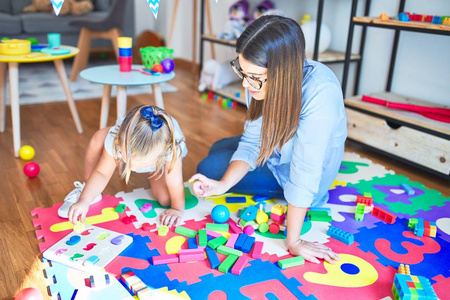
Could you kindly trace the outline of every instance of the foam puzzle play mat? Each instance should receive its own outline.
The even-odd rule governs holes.
[[[338,176],[330,190],[330,199],[324,207],[309,209],[301,234],[304,240],[326,244],[342,258],[334,264],[323,262],[315,264],[289,254],[285,245],[285,233],[286,201],[277,199],[269,199],[256,195],[227,194],[203,199],[195,197],[191,192],[191,184],[185,183],[186,209],[180,227],[168,228],[159,224],[159,215],[165,208],[155,201],[149,189],[137,189],[130,193],[120,192],[113,196],[104,195],[102,201],[91,206],[84,228],[76,228],[56,213],[61,203],[49,208],[35,208],[31,212],[44,262],[50,293],[53,299],[210,299],[351,299],[450,299],[450,199],[418,182],[414,182],[354,153],[345,153]]]

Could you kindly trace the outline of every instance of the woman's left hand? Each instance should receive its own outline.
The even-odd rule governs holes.
[[[163,212],[160,216],[161,225],[165,225],[170,227],[173,226],[177,226],[180,222],[183,214],[184,213],[176,209],[170,208]]]

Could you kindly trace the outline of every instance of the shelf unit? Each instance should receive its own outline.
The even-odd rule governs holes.
[[[360,61],[360,54],[349,54],[348,59],[345,52],[329,51],[318,53],[320,36],[320,30],[322,21],[324,2],[325,0],[318,0],[317,13],[317,18],[316,37],[315,41],[314,52],[312,56],[307,56],[307,58],[322,62],[327,64],[338,63],[344,63],[347,59],[349,62]],[[211,1],[209,0],[202,0],[201,5],[200,35],[200,58],[199,69],[202,70],[204,47],[204,43],[207,42],[233,47],[235,46],[236,40],[231,40],[221,39],[211,34],[205,34],[204,29],[205,1]],[[237,102],[245,104],[245,100],[243,94],[240,82],[238,84],[234,83],[220,90],[211,90],[215,93],[224,97],[227,97]]]
[[[394,109],[362,101],[359,92],[359,78],[361,74],[361,59],[358,63],[356,71],[354,95],[359,95],[345,99],[348,123],[348,138],[356,142],[401,161],[405,162],[421,169],[450,180],[450,124],[433,120],[416,113]],[[395,94],[391,92],[398,46],[400,41],[400,31],[409,31],[446,36],[450,36],[450,26],[446,25],[417,22],[404,22],[393,20],[380,20],[379,18],[355,16],[357,0],[352,0],[352,17],[350,25],[346,54],[346,61],[344,65],[343,90],[345,95],[349,72],[350,54],[353,38],[353,30],[355,26],[363,26],[360,49],[359,54],[363,57],[367,27],[376,27],[395,31],[393,47],[385,92],[377,93],[370,96],[393,102],[448,108],[447,106],[442,106]],[[366,0],[365,15],[369,15],[370,0]],[[404,11],[405,0],[400,0],[399,13]]]

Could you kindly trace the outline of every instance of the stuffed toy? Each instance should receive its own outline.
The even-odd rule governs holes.
[[[207,89],[214,90],[221,89],[226,86],[233,82],[241,80],[236,75],[230,66],[228,62],[224,63],[220,63],[215,60],[208,60],[203,65],[200,77],[198,89],[201,93]]]
[[[280,9],[276,9],[274,3],[270,0],[264,0],[258,4],[255,8],[252,14],[250,19],[247,23],[247,27],[249,25],[255,20],[260,17],[264,15],[277,15],[286,17],[286,13],[282,10]]]
[[[59,15],[82,15],[87,13],[93,10],[94,8],[92,1],[88,0],[79,1],[75,0],[65,0],[61,9]],[[31,5],[24,7],[23,12],[27,13],[30,12],[49,12],[54,11],[50,0],[32,0]]]
[[[219,34],[219,38],[230,40],[237,39],[242,33],[246,29],[246,24],[249,18],[248,10],[249,6],[248,0],[240,0],[231,5],[229,11],[229,18],[225,26],[225,30]]]

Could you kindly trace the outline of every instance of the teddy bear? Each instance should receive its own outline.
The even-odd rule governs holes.
[[[92,1],[88,0],[79,1],[75,0],[65,0],[61,8],[59,15],[82,15],[87,13],[93,10],[94,8]],[[48,0],[32,0],[31,4],[23,8],[23,12],[50,12],[53,10],[51,2]]]
[[[232,4],[229,9],[229,18],[225,25],[224,31],[219,34],[219,38],[230,40],[237,39],[245,29],[249,16],[248,12],[249,6],[248,0],[241,0]]]

